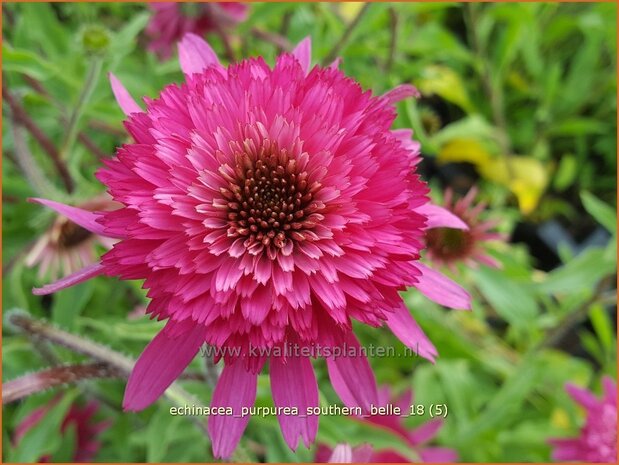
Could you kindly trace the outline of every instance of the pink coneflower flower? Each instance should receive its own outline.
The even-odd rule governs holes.
[[[586,421],[580,432],[580,436],[576,438],[564,439],[551,439],[549,443],[555,447],[552,456],[553,460],[562,461],[617,463],[617,385],[611,378],[606,376],[602,381],[604,392],[603,397],[598,400],[591,391],[569,384],[565,388],[572,398],[586,409]]]
[[[316,453],[316,463],[369,463],[372,455],[372,446],[368,444],[361,445],[353,448],[348,444],[338,444],[332,451],[329,447],[322,445],[319,446]]]
[[[314,347],[345,348],[346,356],[326,359],[333,387],[346,405],[368,409],[379,400],[374,375],[352,329],[352,319],[376,327],[386,324],[405,344],[432,360],[438,354],[398,295],[410,285],[438,303],[455,308],[470,308],[470,296],[452,281],[418,262],[426,227],[466,225],[445,210],[428,204],[427,187],[414,172],[419,146],[410,140],[411,131],[390,129],[396,115],[394,103],[417,92],[410,86],[401,86],[381,96],[374,96],[333,66],[310,68],[310,39],[303,40],[293,52],[281,55],[272,69],[260,57],[223,67],[207,42],[189,33],[179,45],[179,58],[187,83],[165,87],[158,99],[147,100],[144,112],[112,75],[113,91],[128,117],[125,124],[135,142],[123,146],[96,176],[126,208],[97,214],[38,199],[96,233],[122,239],[98,263],[56,283],[34,291],[38,294],[51,293],[102,274],[128,279],[144,279],[150,300],[147,312],[154,318],[169,320],[166,326],[143,351],[128,381],[123,405],[126,410],[140,410],[154,402],[188,365],[205,342],[221,351],[225,364],[211,401],[211,407],[230,406],[238,414],[255,403],[257,376],[268,360],[274,404],[278,407],[294,407],[303,412],[318,405],[318,390],[309,354],[319,356]],[[234,450],[249,420],[248,416],[210,416],[209,429],[215,457],[228,457]],[[317,415],[278,415],[287,445],[296,450],[300,437],[308,447],[314,440],[318,425]],[[281,352],[290,345],[296,346],[295,354]]]
[[[201,36],[211,31],[231,26],[243,21],[247,18],[249,5],[241,2],[226,2],[216,3],[212,2],[194,3],[161,2],[148,4],[154,13],[146,29],[147,34],[152,38],[148,48],[157,54],[163,59],[169,58],[177,42],[187,33],[194,33]]]
[[[96,253],[96,243],[108,249],[112,248],[115,240],[105,236],[95,234],[70,220],[66,216],[58,215],[49,228],[35,243],[25,257],[25,264],[29,267],[38,266],[38,278],[48,275],[53,279],[70,274],[98,261],[98,257]],[[112,210],[122,206],[112,200],[106,194],[80,204],[79,208],[90,211]]]
[[[92,401],[83,407],[81,407],[76,404],[71,405],[61,424],[60,430],[63,435],[68,427],[72,427],[75,429],[76,441],[73,458],[73,462],[92,462],[100,448],[100,444],[97,438],[100,434],[110,426],[110,422],[95,422],[94,417],[99,407],[97,402]],[[56,397],[47,405],[36,409],[32,412],[16,427],[13,438],[13,442],[16,446],[29,430],[37,425],[47,414],[52,407],[58,403],[61,397]],[[51,461],[52,457],[48,456],[43,456],[38,459],[38,463],[46,463]]]
[[[414,429],[407,428],[404,423],[404,416],[409,414],[410,407],[413,403],[412,391],[408,390],[394,400],[388,387],[382,387],[379,391],[378,406],[385,406],[391,404],[400,408],[402,415],[374,415],[360,419],[387,429],[404,439],[416,456],[424,463],[449,463],[457,461],[458,455],[453,449],[440,447],[427,446],[426,444],[436,436],[444,422],[439,418],[433,419]],[[407,463],[416,457],[408,457],[393,449],[368,451],[368,457],[364,461],[374,463]],[[331,453],[331,449],[321,444],[318,449],[316,455],[316,462],[332,461],[326,459]]]
[[[439,266],[444,265],[454,270],[457,263],[463,263],[468,266],[475,267],[480,263],[496,268],[500,268],[501,264],[485,252],[484,245],[488,241],[504,240],[504,235],[491,231],[499,222],[491,220],[484,221],[480,219],[480,215],[486,207],[486,203],[482,202],[472,206],[478,191],[477,187],[472,187],[464,197],[454,201],[452,190],[448,188],[444,195],[444,207],[468,225],[467,229],[460,228],[440,227],[428,229],[426,233],[426,256],[434,264]]]

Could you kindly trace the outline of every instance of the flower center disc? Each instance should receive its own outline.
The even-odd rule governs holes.
[[[433,252],[437,257],[446,260],[456,260],[467,256],[470,252],[474,245],[474,241],[468,231],[458,229],[446,228],[434,228],[427,231],[426,236],[427,248]]]
[[[92,233],[84,228],[70,221],[64,221],[60,227],[60,232],[58,238],[58,243],[61,247],[68,248],[74,247],[87,240],[92,236]]]
[[[270,258],[275,258],[278,249],[287,256],[291,253],[295,242],[310,241],[317,239],[316,234],[311,231],[324,217],[319,211],[325,208],[323,202],[315,200],[315,195],[321,186],[319,182],[308,182],[308,172],[300,170],[296,160],[289,157],[286,150],[282,150],[263,148],[256,157],[242,152],[235,156],[235,177],[228,180],[228,188],[221,191],[227,201],[229,226],[228,237],[245,237],[244,245],[250,253],[257,254],[266,248]]]

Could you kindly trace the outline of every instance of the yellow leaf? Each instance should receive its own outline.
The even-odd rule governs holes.
[[[571,425],[569,417],[566,411],[559,408],[555,408],[552,413],[550,421],[553,426],[560,429],[566,430],[570,429]]]
[[[478,166],[481,175],[485,178],[508,187],[517,198],[520,210],[524,215],[529,214],[536,208],[543,193],[547,185],[549,176],[547,171],[543,164],[535,158],[524,156],[500,157],[492,160],[488,163]]]
[[[351,22],[358,14],[364,5],[364,2],[345,2],[339,5],[339,10],[342,17],[346,22]]]
[[[474,164],[479,167],[490,162],[492,157],[489,152],[478,140],[461,138],[462,139],[453,139],[442,146],[439,151],[437,158],[440,163],[459,162],[468,162]]]
[[[474,164],[482,177],[490,181],[506,186],[516,196],[521,212],[526,215],[530,213],[536,208],[549,180],[548,170],[540,161],[532,157],[524,156],[497,157],[492,155],[483,143],[476,139],[459,138],[450,140],[440,148],[437,158],[440,163],[459,162],[466,162]]]
[[[455,71],[448,67],[441,65],[430,65],[423,70],[421,79],[418,83],[418,87],[421,93],[430,95],[436,94],[446,100],[459,106],[468,112],[473,112],[474,108],[467,91],[460,77]]]

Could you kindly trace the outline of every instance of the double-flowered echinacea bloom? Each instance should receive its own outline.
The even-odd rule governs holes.
[[[121,147],[96,175],[123,209],[93,214],[46,200],[39,200],[96,233],[120,239],[98,264],[34,292],[50,293],[102,274],[123,279],[144,279],[150,301],[147,313],[168,323],[143,351],[128,381],[123,402],[126,410],[140,410],[155,402],[188,365],[204,343],[216,348],[225,365],[211,399],[211,407],[232,407],[236,414],[255,402],[258,375],[267,362],[275,407],[297,407],[302,414],[320,403],[311,357],[321,357],[320,348],[346,347],[344,356],[327,358],[328,373],[335,390],[346,406],[368,409],[379,402],[374,374],[352,330],[352,320],[376,327],[386,324],[401,341],[431,361],[438,354],[398,295],[410,285],[438,303],[455,308],[469,308],[469,295],[456,284],[418,261],[427,227],[467,227],[450,213],[428,203],[427,188],[414,171],[420,152],[410,130],[392,130],[396,102],[417,92],[406,84],[377,97],[333,66],[311,68],[311,42],[306,38],[292,52],[280,55],[271,69],[260,57],[223,67],[208,43],[189,33],[179,44],[179,56],[186,83],[167,86],[155,100],[145,99],[146,110],[138,105],[115,77],[111,76],[113,92],[127,116],[125,124],[134,141]],[[249,416],[210,416],[208,427],[215,457],[228,457],[234,450],[249,420]],[[285,441],[295,450],[301,438],[307,447],[314,441],[318,426],[317,415],[278,415]],[[295,352],[280,349],[295,345]]]
[[[593,393],[586,389],[578,387],[572,384],[567,384],[566,389],[570,396],[586,410],[586,419],[578,437],[572,438],[553,439],[549,441],[554,447],[552,456],[553,460],[596,463],[617,463],[617,386],[615,381],[606,376],[602,381],[604,393],[599,400]]]

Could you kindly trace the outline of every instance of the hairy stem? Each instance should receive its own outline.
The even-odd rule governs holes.
[[[97,343],[87,340],[38,320],[36,320],[23,313],[14,313],[9,316],[9,323],[30,335],[35,335],[39,337],[72,350],[75,352],[85,355],[116,368],[127,375],[131,372],[134,362],[129,358],[121,354],[115,352],[107,347]]]
[[[67,348],[76,352],[90,357],[105,365],[120,377],[127,378],[135,365],[135,361],[102,345],[75,335],[54,327],[44,322],[31,318],[28,314],[21,312],[14,312],[7,317],[10,325],[21,330],[27,334],[36,336]],[[180,407],[187,405],[201,406],[200,400],[186,391],[177,383],[173,383],[163,394],[176,405]],[[206,422],[199,417],[192,417],[193,421],[203,432],[207,433]]]
[[[99,362],[86,364],[65,366],[59,366],[28,374],[7,382],[2,385],[2,403],[5,404],[19,400],[36,393],[65,384],[74,383],[87,379],[100,378],[114,378],[121,377],[120,373],[109,366],[108,364]]]

